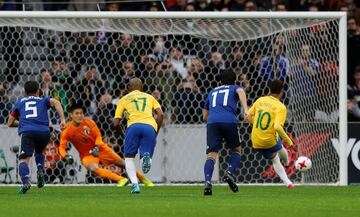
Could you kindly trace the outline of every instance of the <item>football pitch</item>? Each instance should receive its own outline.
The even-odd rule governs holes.
[[[0,216],[5,217],[101,217],[160,217],[215,216],[219,217],[224,216],[268,217],[272,216],[281,217],[331,217],[360,216],[360,186],[338,187],[300,186],[290,190],[281,186],[240,186],[238,194],[233,193],[225,186],[213,186],[213,196],[203,197],[203,186],[161,186],[150,188],[141,187],[142,192],[137,195],[129,195],[130,187],[118,188],[114,186],[102,187],[88,186],[90,187],[46,187],[42,189],[33,188],[25,195],[17,195],[18,187],[0,187]]]

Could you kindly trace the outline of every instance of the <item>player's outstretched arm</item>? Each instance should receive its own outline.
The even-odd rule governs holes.
[[[9,127],[17,127],[19,126],[19,122],[16,117],[11,114],[10,114],[8,118],[7,125]]]
[[[244,119],[246,120],[249,116],[249,109],[247,103],[247,98],[243,89],[242,88],[238,88],[240,89],[236,89],[238,90],[236,91],[239,97],[241,105],[244,110]]]
[[[275,131],[279,134],[280,137],[286,141],[288,145],[292,146],[293,144],[292,140],[290,138],[286,133],[283,127],[284,124],[286,119],[286,109],[281,109],[277,114],[274,123],[274,127]]]
[[[65,124],[66,125],[64,112],[60,102],[57,100],[53,98],[51,98],[50,101],[50,105],[55,108],[58,113],[60,117],[60,128],[63,129],[65,128]]]
[[[158,133],[161,127],[163,122],[164,114],[160,106],[159,108],[156,108],[155,110],[156,118],[155,122],[156,121],[158,127],[158,131],[157,131]]]
[[[205,109],[203,109],[203,120],[207,123],[208,120],[209,110]]]

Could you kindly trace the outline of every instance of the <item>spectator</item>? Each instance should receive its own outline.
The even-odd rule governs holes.
[[[47,97],[51,97],[52,95],[53,84],[52,83],[52,78],[51,73],[46,69],[44,68],[40,70],[40,76],[39,80],[41,87],[42,95]]]
[[[317,5],[313,4],[312,4],[308,6],[308,11],[312,12],[316,12],[319,11],[319,7]]]
[[[96,110],[96,101],[98,98],[99,100],[101,95],[105,93],[105,83],[99,76],[97,72],[97,70],[95,66],[90,66],[86,71],[84,74],[82,79],[74,86],[73,87],[72,91],[74,92],[74,96],[73,99],[75,99],[80,103],[84,105],[85,107],[89,109],[88,111],[89,115],[93,115]]]
[[[12,105],[9,101],[8,95],[9,89],[9,87],[7,83],[2,81],[0,81],[0,124],[6,124],[8,116],[9,116],[9,111],[11,111]]]
[[[111,3],[107,3],[106,8],[107,11],[113,12],[120,11],[120,7],[119,3],[113,2],[109,2]]]
[[[186,61],[184,58],[184,57],[182,49],[178,46],[171,48],[169,57],[170,55],[169,61],[174,67],[180,75],[184,78],[186,77],[188,73],[186,67],[185,68],[186,62]]]
[[[245,2],[244,7],[244,11],[255,11],[257,10],[257,6],[254,1],[250,0],[249,0]]]
[[[127,33],[123,33],[120,37],[120,40],[116,40],[118,39],[113,40],[113,44],[110,49],[114,53],[113,57],[116,62],[120,61],[120,63],[128,61],[135,62],[140,62],[138,54],[139,54],[132,35]]]
[[[152,2],[149,6],[148,11],[154,11],[152,12],[160,11],[160,7],[156,2]]]
[[[196,1],[197,5],[196,7],[198,11],[206,11],[210,10],[208,8],[208,4],[207,0],[198,0],[200,1]]]
[[[169,104],[171,103],[169,103],[173,98],[173,94],[176,90],[177,85],[181,82],[182,78],[172,65],[171,63],[165,61],[160,63],[156,65],[156,69],[154,74],[150,75],[148,79],[146,79],[145,84],[149,89],[150,90],[152,90],[156,88],[160,88],[164,94],[164,103]]]
[[[232,49],[232,53],[230,55],[228,62],[226,63],[226,67],[228,68],[230,67],[234,69],[237,68],[243,68],[245,64],[243,57],[245,52],[243,47],[236,46]]]
[[[348,104],[348,109],[349,115],[348,117],[349,121],[360,121],[360,109],[359,105],[360,101],[360,66],[357,66],[354,71],[353,75],[354,79],[355,80],[354,85],[349,85],[348,88],[348,97],[349,95]]]
[[[204,99],[202,95],[198,90],[194,81],[190,79],[185,79],[178,87],[178,91],[174,95],[174,97],[171,103],[173,109],[173,115],[172,119],[175,124],[192,124],[201,123],[202,111],[202,103]]]
[[[127,61],[128,62],[124,62],[122,68],[120,72],[117,76],[115,76],[112,88],[113,91],[119,88],[122,89],[126,89],[128,83],[131,79],[136,77],[135,71],[135,67],[134,63]]]
[[[232,11],[243,11],[244,9],[244,5],[246,0],[234,0],[230,2],[230,6],[229,10]]]
[[[188,3],[185,8],[185,11],[191,12],[196,11],[196,8],[194,3]]]
[[[201,77],[197,78],[196,77],[197,81],[201,80],[201,84],[198,85],[201,87],[203,87],[205,92],[207,92],[214,88],[218,85],[217,76],[219,76],[221,72],[225,69],[225,62],[221,54],[215,50],[213,50],[210,54],[210,59],[205,67],[204,72],[206,73],[202,73],[198,75]]]
[[[156,87],[155,88],[155,89],[151,91],[151,95],[158,101],[161,106],[163,111],[166,112],[167,110],[167,106],[164,101],[164,94],[161,89],[162,88]]]
[[[5,1],[1,1],[0,4],[0,11],[8,11],[17,10],[17,8],[16,4],[13,3],[12,0],[3,0]]]
[[[260,73],[259,73],[263,81],[263,82],[267,83],[273,79],[279,79],[283,81],[285,81],[285,80],[289,73],[289,60],[285,57],[284,52],[284,46],[278,39],[273,46],[272,49],[272,54],[267,56],[263,57],[260,64]],[[281,37],[283,36],[279,36],[279,38]]]
[[[276,4],[276,11],[284,12],[285,11],[289,11],[287,10],[287,6],[284,2],[280,2]]]
[[[168,8],[169,11],[184,11],[187,4],[187,0],[176,0],[176,4]]]
[[[294,110],[294,114],[302,114],[306,111],[302,117],[296,117],[302,119],[297,121],[312,121],[315,115],[316,101],[314,97],[317,93],[316,79],[319,72],[319,62],[315,59],[311,57],[312,52],[309,44],[303,44],[301,48],[301,54],[299,54],[300,57],[294,67],[294,71],[292,74],[293,79],[292,88],[295,99]]]
[[[211,11],[221,11],[224,6],[224,4],[223,0],[211,0],[209,6],[208,4],[208,9]]]
[[[101,0],[92,0],[91,2],[87,2],[82,0],[70,0],[68,8],[69,11],[98,11],[98,5],[101,4]]]
[[[115,114],[116,105],[112,104],[112,100],[113,100],[112,96],[108,94],[105,94],[101,96],[99,101],[98,102],[97,109],[93,119],[96,122],[100,129],[102,135],[106,137],[111,137],[113,133],[112,126],[113,118]]]
[[[156,61],[156,57],[152,54],[151,54],[143,57],[141,63],[139,67],[139,75],[141,78],[146,80],[150,75],[150,74],[154,74],[155,67]]]
[[[156,57],[156,59],[160,62],[167,60],[168,56],[168,51],[165,46],[165,40],[164,36],[158,36],[154,38],[154,39],[155,44],[153,48],[153,53]]]
[[[355,84],[354,83],[354,77],[352,77],[355,67],[359,64],[360,48],[360,29],[354,17],[349,17],[347,22],[348,26],[348,32],[347,36],[348,44],[348,51],[347,49],[348,55],[348,80],[351,85]]]

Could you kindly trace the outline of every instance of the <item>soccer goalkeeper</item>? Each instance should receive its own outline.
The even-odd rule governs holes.
[[[66,160],[70,160],[71,156],[67,155],[66,149],[68,142],[71,142],[75,147],[79,153],[82,164],[89,170],[101,177],[118,182],[118,186],[121,187],[128,184],[128,179],[114,173],[109,170],[98,167],[100,162],[104,165],[109,165],[113,164],[121,168],[125,168],[125,163],[107,144],[103,142],[100,131],[95,122],[90,119],[84,117],[84,109],[82,105],[78,104],[74,104],[69,110],[71,120],[67,124],[65,128],[61,134],[59,151],[61,156]],[[138,170],[136,174],[139,180],[147,186],[153,186],[153,183],[142,175]]]

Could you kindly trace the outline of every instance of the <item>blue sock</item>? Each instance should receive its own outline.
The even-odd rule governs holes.
[[[207,158],[206,162],[205,163],[204,168],[205,182],[210,183],[211,183],[211,181],[213,173],[215,162],[215,160],[210,158]]]
[[[23,184],[25,184],[29,182],[29,171],[30,173],[29,169],[28,164],[24,162],[23,162],[19,164],[19,174],[21,178]]]
[[[233,152],[230,157],[229,162],[228,170],[231,174],[235,174],[237,168],[240,166],[241,156],[239,152]]]
[[[37,166],[37,170],[39,171],[43,171],[44,169],[44,161],[45,159],[43,154],[42,153],[39,153],[35,154],[35,161]]]

